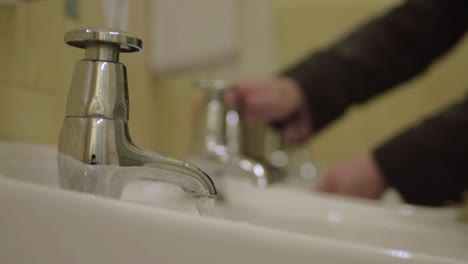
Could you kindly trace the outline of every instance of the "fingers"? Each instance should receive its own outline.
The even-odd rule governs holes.
[[[373,163],[373,158],[368,154],[355,157],[340,163],[333,167],[318,186],[317,191],[364,198],[376,199],[380,197],[387,187],[387,185],[383,177],[378,170],[377,165]]]
[[[245,80],[237,82],[225,97],[225,101],[229,106],[237,105],[245,119],[250,120],[266,121],[268,122],[283,119],[297,109],[302,101],[299,88],[295,87],[295,83],[283,79],[285,78],[278,78],[280,79],[262,80]]]
[[[311,121],[307,111],[305,108],[301,90],[297,83],[293,80],[285,77],[266,80],[242,80],[237,82],[232,88],[224,94],[224,102],[228,107],[238,109],[243,119],[249,122],[258,121],[265,122],[288,121],[282,129],[282,136],[286,143],[291,144],[295,144],[303,142],[312,132]]]
[[[275,95],[268,89],[270,89],[268,81],[244,80],[245,81],[240,81],[235,84],[232,90],[226,92],[224,96],[224,101],[228,107],[239,109],[243,117],[248,121],[269,121],[271,114],[271,105],[274,104],[271,97]]]
[[[289,125],[285,126],[282,131],[282,137],[285,143],[290,144],[296,144],[300,143],[306,138],[309,133],[310,130],[306,129],[302,123],[298,121],[294,121],[289,123]]]
[[[237,92],[233,90],[229,90],[224,93],[224,102],[227,107],[231,109],[238,109],[239,103],[239,96]]]
[[[296,116],[292,117],[290,121],[282,128],[281,134],[283,139],[286,144],[298,144],[304,141],[313,133],[313,129],[311,121],[307,110],[300,110]]]
[[[327,193],[334,193],[336,189],[336,186],[332,180],[327,176],[322,182],[320,182],[316,188],[316,191]]]
[[[253,86],[249,84],[249,81],[240,81],[235,84],[234,85],[231,90],[226,91],[224,94],[224,102],[228,108],[232,108],[236,109],[243,108],[245,99],[248,95],[252,93],[251,91],[252,89],[255,93],[255,85]]]
[[[247,120],[256,121],[269,121],[276,120],[282,118],[281,106],[279,105],[281,100],[274,92],[270,91],[263,92],[263,91],[256,90],[256,91],[245,95],[242,102],[241,106],[241,110],[242,114]]]

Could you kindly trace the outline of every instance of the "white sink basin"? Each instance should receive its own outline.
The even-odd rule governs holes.
[[[197,216],[192,201],[168,188],[139,182],[131,184],[125,191],[122,199],[160,206],[171,199],[169,204],[187,212],[179,212],[107,199],[0,178],[0,207],[3,212],[0,221],[0,263],[71,263],[147,263],[151,262],[168,263],[205,263],[210,260],[225,263],[283,263],[290,260],[296,263],[422,263],[468,263],[468,228],[456,222],[457,212],[453,209],[431,209],[404,205],[388,208],[382,207],[379,203],[291,191],[285,186],[276,186],[263,190],[257,189],[245,181],[228,178],[225,190],[225,202],[218,202],[208,217]],[[57,174],[54,146],[46,146],[3,143],[0,147],[0,176],[57,187]],[[165,200],[161,198],[161,193],[165,194]]]

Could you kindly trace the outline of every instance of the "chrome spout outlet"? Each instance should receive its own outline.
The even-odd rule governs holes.
[[[196,197],[208,197],[212,198],[217,196],[217,190],[210,177],[201,170],[190,164],[156,153],[139,148],[133,144],[129,134],[128,121],[129,103],[126,70],[125,66],[118,61],[120,52],[132,52],[139,51],[142,47],[142,40],[120,31],[97,28],[89,28],[80,30],[71,31],[65,34],[65,42],[72,46],[85,49],[85,59],[81,60],[76,63],[68,99],[66,113],[62,128],[58,147],[59,151],[58,160],[60,186],[67,189],[120,199],[122,192],[126,185],[133,181],[156,181],[178,185],[187,192]]]
[[[224,104],[223,100],[224,92],[231,87],[225,80],[209,80],[205,79],[199,81],[198,85],[204,93],[204,99],[199,110],[199,114],[196,127],[193,141],[192,158],[193,162],[205,170],[211,169],[218,174],[224,171],[232,171],[235,173],[247,174],[258,187],[264,187],[278,180],[281,176],[279,169],[275,168],[266,162],[258,160],[244,154],[242,150],[242,132],[241,123],[238,111],[235,109],[228,109]]]

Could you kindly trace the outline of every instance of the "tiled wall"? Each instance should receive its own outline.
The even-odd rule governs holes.
[[[239,32],[240,50],[236,60],[224,64],[166,76],[150,73],[145,64],[148,47],[135,54],[125,54],[121,57],[128,69],[131,106],[131,132],[135,143],[178,157],[185,156],[189,146],[191,131],[191,101],[197,93],[190,86],[191,81],[205,75],[218,75],[230,77],[263,75],[276,69],[275,55],[279,56],[280,65],[285,66],[299,58],[308,51],[326,45],[357,24],[400,2],[396,0],[377,1],[371,0],[340,1],[340,4],[324,0],[239,0]],[[79,19],[71,19],[64,16],[64,1],[52,0],[37,0],[19,4],[14,7],[0,7],[0,140],[54,143],[57,139],[65,109],[65,103],[74,63],[82,57],[82,51],[63,45],[63,33],[71,29],[87,26],[103,26],[100,0],[79,0]],[[428,74],[406,85],[405,88],[379,98],[367,106],[353,111],[311,142],[312,150],[316,157],[327,162],[333,162],[361,151],[366,151],[405,126],[461,96],[468,81],[467,66],[468,47],[464,41],[448,56],[432,68]],[[144,18],[146,1],[131,1],[129,31],[145,40],[148,33]],[[272,14],[266,7],[272,4],[274,8],[276,42],[268,32],[268,19]],[[259,23],[263,23],[264,28],[258,28]],[[275,54],[275,46],[280,53]]]
[[[1,123],[0,136],[1,140],[14,140],[32,142],[44,142],[51,143],[57,140],[61,122],[64,115],[65,103],[74,62],[82,55],[80,51],[71,49],[63,44],[63,33],[69,29],[83,26],[82,21],[87,20],[96,25],[100,23],[98,14],[99,10],[90,6],[91,1],[83,1],[86,5],[81,6],[80,19],[76,20],[64,18],[62,1],[28,1],[10,7],[0,6],[1,27],[1,42],[5,47],[0,50],[0,117]],[[90,11],[82,12],[86,8]]]
[[[63,35],[68,30],[90,26],[103,26],[104,22],[100,0],[78,0],[78,19],[67,18],[64,14],[64,1],[53,0],[23,1],[12,7],[0,6],[0,140],[8,140],[32,142],[55,143],[58,138],[61,124],[65,111],[66,98],[75,61],[82,59],[83,51],[63,44]],[[127,66],[129,81],[130,103],[130,128],[133,139],[137,144],[177,157],[184,157],[187,153],[191,139],[192,117],[192,102],[198,92],[193,87],[193,81],[206,76],[230,78],[248,73],[263,74],[272,70],[272,41],[264,36],[271,28],[271,2],[266,0],[239,1],[239,30],[238,34],[239,48],[236,59],[213,65],[163,76],[150,72],[145,61],[150,47],[146,43],[148,31],[146,21],[148,1],[131,1],[129,25],[128,31],[144,40],[143,51],[137,53],[121,55],[121,61]],[[252,30],[261,30],[262,34],[255,34]],[[270,27],[266,31],[261,27]]]
[[[64,1],[47,0],[22,3],[6,11],[8,17],[7,22],[1,25],[10,37],[7,40],[8,47],[2,57],[7,57],[6,64],[2,63],[6,70],[0,79],[2,80],[0,104],[0,119],[2,123],[0,131],[0,139],[8,140],[55,143],[58,137],[62,120],[64,116],[66,99],[75,62],[83,57],[83,51],[78,49],[69,47],[63,43],[63,35],[67,30],[88,26],[103,26],[103,21],[100,1],[85,0],[79,1],[79,19],[71,19],[64,16]],[[139,53],[122,55],[121,59],[127,66],[129,78],[131,105],[131,132],[135,141],[150,148],[155,148],[159,142],[168,149],[172,149],[171,141],[159,141],[153,140],[161,136],[156,133],[163,130],[154,130],[152,123],[158,123],[158,114],[151,114],[158,110],[162,113],[156,104],[160,101],[160,96],[165,96],[164,100],[171,100],[176,95],[169,93],[164,89],[154,89],[161,82],[157,79],[153,80],[150,74],[146,69],[144,61],[145,51]],[[140,14],[144,13],[144,2],[136,1],[131,10],[130,32],[144,38],[145,28],[144,18]],[[174,133],[175,138],[180,135]]]

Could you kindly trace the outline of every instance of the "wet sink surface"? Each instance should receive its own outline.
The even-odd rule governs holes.
[[[224,180],[224,201],[217,202],[207,217],[203,217],[208,221],[222,219],[250,228],[256,227],[284,231],[288,233],[325,239],[329,243],[346,243],[350,246],[360,245],[379,249],[387,256],[408,260],[415,260],[417,255],[429,256],[427,261],[413,263],[430,263],[431,257],[445,259],[450,263],[450,259],[468,260],[468,228],[457,222],[457,211],[450,209],[434,209],[404,205],[385,207],[376,202],[344,199],[332,196],[294,191],[285,186],[280,185],[261,190],[256,188],[247,181],[234,175]],[[0,143],[0,175],[46,186],[58,188],[58,182],[55,158],[56,151],[54,146]],[[123,200],[147,204],[157,207],[170,207],[193,217],[197,214],[192,200],[175,188],[166,185],[135,182],[124,191]]]

